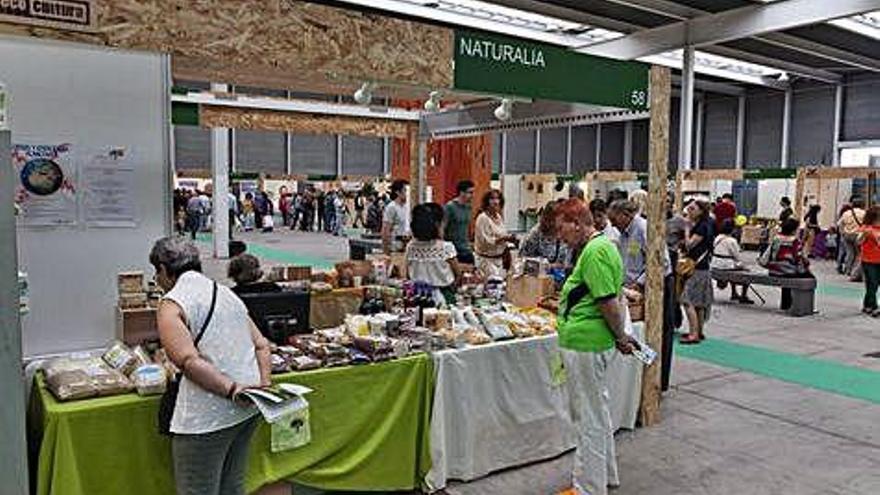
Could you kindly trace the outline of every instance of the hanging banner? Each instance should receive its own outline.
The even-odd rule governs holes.
[[[605,106],[643,111],[648,109],[649,65],[638,62],[614,60],[575,52],[565,48],[493,34],[456,30],[455,37],[454,89]]]
[[[15,201],[20,209],[20,226],[54,226],[75,224],[77,217],[77,199],[76,176],[72,155],[72,146],[68,143],[55,145],[43,144],[34,145],[28,144],[14,144],[12,151],[12,161],[18,177],[15,193]]]
[[[81,178],[83,190],[83,208],[86,224],[91,227],[136,227],[137,223],[135,200],[137,193],[135,186],[135,171],[131,163],[129,153],[125,148],[113,147],[101,151],[89,154],[81,169]]]

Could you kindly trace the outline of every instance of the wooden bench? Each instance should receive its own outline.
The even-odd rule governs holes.
[[[815,294],[817,283],[816,278],[792,278],[772,276],[764,272],[757,272],[745,270],[711,270],[711,276],[715,280],[741,285],[745,284],[756,285],[773,286],[790,289],[792,294],[792,305],[786,312],[791,316],[799,317],[815,314]]]

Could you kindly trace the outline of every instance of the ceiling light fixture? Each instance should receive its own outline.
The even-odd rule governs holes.
[[[373,90],[375,89],[375,85],[370,82],[364,82],[358,90],[356,90],[353,96],[356,103],[363,105],[368,105],[371,103],[373,95]]]
[[[425,111],[430,112],[437,112],[440,108],[440,101],[443,94],[439,91],[431,91],[428,98],[424,104]]]
[[[504,122],[509,121],[512,117],[512,109],[513,101],[507,98],[503,98],[499,106],[493,112],[495,117],[500,121]]]

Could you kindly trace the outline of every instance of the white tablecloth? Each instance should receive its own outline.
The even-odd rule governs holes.
[[[574,436],[568,413],[568,398],[564,385],[556,387],[551,382],[551,363],[558,350],[557,339],[555,335],[503,342],[460,350],[448,350],[434,354],[436,381],[430,436],[433,467],[425,479],[431,491],[444,489],[449,479],[468,481],[485,476],[495,471],[555,457],[575,447]],[[615,428],[634,429],[640,398],[642,365],[636,358],[615,354],[608,373],[612,418]],[[634,324],[634,333],[643,339],[643,324]]]

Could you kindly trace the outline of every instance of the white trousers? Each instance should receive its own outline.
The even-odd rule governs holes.
[[[612,349],[602,352],[580,352],[561,349],[566,376],[566,383],[571,401],[571,419],[575,429],[577,443],[573,475],[573,484],[577,495],[606,495],[608,486],[619,486],[619,480],[615,446],[609,404],[606,373],[610,359],[615,357],[616,350]]]

